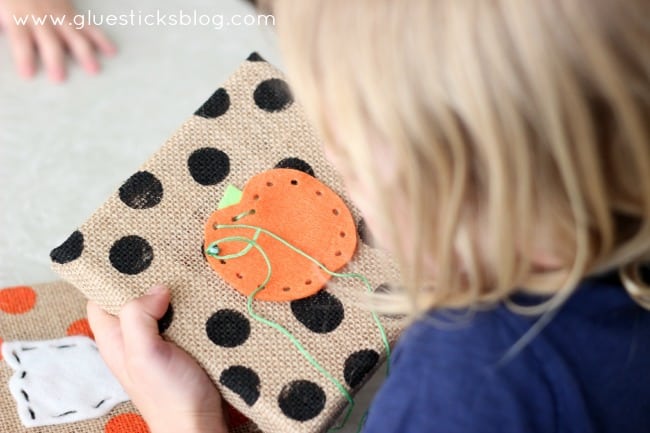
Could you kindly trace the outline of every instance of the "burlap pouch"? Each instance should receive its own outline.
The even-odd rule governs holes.
[[[60,281],[51,283],[28,286],[19,286],[0,289],[0,343],[19,340],[24,341],[49,340],[76,335],[93,337],[86,316],[86,300],[81,292],[68,283]],[[66,424],[27,428],[22,425],[17,414],[16,403],[8,388],[9,377],[15,372],[0,358],[0,433],[148,433],[146,424],[131,402],[122,403],[112,409],[108,415],[90,420]],[[231,421],[230,433],[254,433],[259,431],[252,422],[230,408],[227,408]]]
[[[229,184],[242,188],[252,176],[276,167],[307,171],[344,198],[357,224],[362,219],[345,195],[341,179],[325,159],[318,140],[280,72],[254,53],[197,111],[92,217],[51,253],[53,269],[108,311],[115,314],[125,302],[144,293],[150,286],[162,282],[172,289],[172,307],[161,324],[165,336],[193,355],[213,379],[226,400],[268,432],[314,432],[327,430],[348,403],[336,384],[304,358],[286,336],[248,316],[245,297],[233,289],[207,264],[204,254],[204,226]],[[284,326],[331,376],[353,394],[386,357],[380,332],[370,313],[342,301],[339,293],[366,290],[359,281],[339,279],[335,286],[300,301],[284,302],[255,301],[255,312]],[[342,271],[365,274],[373,288],[399,281],[395,265],[385,253],[368,245],[363,235],[352,260]],[[400,329],[397,321],[382,318],[389,341],[394,341]]]

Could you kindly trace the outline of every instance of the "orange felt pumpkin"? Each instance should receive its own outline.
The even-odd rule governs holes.
[[[256,230],[249,228],[216,227],[220,225],[247,225],[259,227],[278,236],[317,260],[331,271],[338,271],[353,257],[357,244],[356,229],[352,215],[342,199],[333,191],[315,178],[303,172],[290,169],[273,169],[255,176],[245,185],[240,203],[215,211],[206,223],[204,246],[205,250],[214,242],[228,237],[239,236],[252,239]],[[265,288],[256,295],[255,299],[269,301],[290,301],[316,294],[331,276],[309,260],[267,234],[261,233],[256,241],[270,259],[272,270],[271,278]],[[240,257],[223,260],[207,255],[207,260],[211,267],[239,292],[248,296],[266,279],[268,267],[259,250],[252,248]],[[223,241],[218,244],[220,257],[241,252],[248,244],[242,241]]]

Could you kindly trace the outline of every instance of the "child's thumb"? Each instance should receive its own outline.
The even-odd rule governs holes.
[[[128,302],[122,309],[119,315],[126,353],[146,348],[149,344],[154,343],[160,340],[158,332],[158,321],[165,313],[168,307],[170,299],[170,293],[168,289],[162,286],[155,286],[150,289],[146,295]]]
[[[156,296],[165,294],[169,294],[169,289],[163,285],[154,285],[147,291],[146,295],[151,295]]]

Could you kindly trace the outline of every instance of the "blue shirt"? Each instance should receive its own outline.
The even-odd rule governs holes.
[[[439,316],[433,313],[412,325],[398,342],[393,358],[393,370],[371,405],[364,433],[386,433],[471,432],[475,433],[566,432],[586,433],[590,432],[635,433],[650,432],[650,312],[635,304],[623,288],[615,273],[585,280],[545,328],[507,363],[498,364],[504,355],[534,323],[536,319],[517,315],[504,306],[478,313],[465,325],[439,327],[430,322]],[[518,300],[532,301],[529,297]]]

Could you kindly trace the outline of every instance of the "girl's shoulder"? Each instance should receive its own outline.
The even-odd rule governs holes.
[[[650,375],[645,374],[650,353],[650,313],[634,304],[613,274],[586,279],[546,326],[528,344],[505,361],[504,356],[534,325],[537,319],[519,315],[502,306],[465,317],[450,317],[450,313],[431,313],[416,322],[404,333],[395,350],[393,372],[376,398],[368,419],[366,432],[477,431],[487,432],[532,431],[646,431],[650,425],[650,412],[646,409],[650,396]],[[536,302],[540,299],[523,296],[514,301],[522,303]]]

